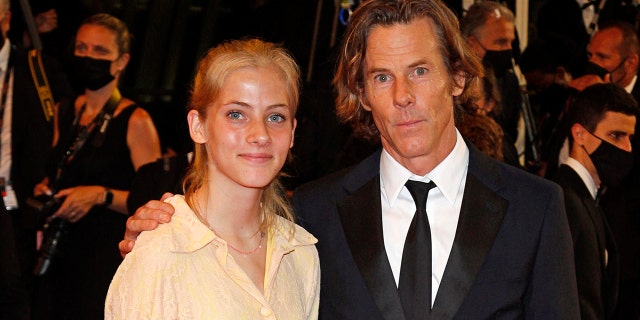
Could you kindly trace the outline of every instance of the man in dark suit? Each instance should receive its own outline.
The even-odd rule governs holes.
[[[616,319],[640,319],[640,250],[640,201],[638,197],[640,193],[640,138],[632,140],[634,160],[632,171],[619,186],[609,187],[601,202],[603,211],[607,217],[614,236],[619,249],[620,261],[620,286]],[[601,25],[591,39],[588,47],[589,59],[594,71],[600,67],[604,76],[589,74],[576,78],[569,82],[570,86],[580,91],[593,84],[605,82],[612,82],[628,91],[636,100],[640,102],[640,82],[637,75],[640,64],[640,43],[634,27],[627,22],[615,21],[610,21]],[[635,132],[640,132],[640,123],[636,122]]]
[[[405,184],[406,180],[434,181],[436,186],[428,195],[427,206],[432,242],[432,257],[417,257],[432,260],[431,284],[432,290],[431,301],[420,301],[433,319],[468,318],[472,319],[535,317],[550,319],[578,319],[578,304],[569,231],[558,186],[483,156],[472,146],[464,141],[454,127],[454,105],[467,99],[467,84],[476,80],[481,71],[480,63],[464,44],[454,16],[438,1],[369,1],[361,5],[353,14],[345,34],[334,84],[338,91],[337,114],[368,138],[381,138],[383,149],[354,167],[303,186],[294,192],[294,206],[302,224],[319,239],[317,246],[321,259],[322,281],[320,315],[327,319],[413,319],[398,291],[404,268],[403,244],[415,209]]]
[[[631,152],[631,138],[635,130],[636,117],[639,113],[638,105],[634,98],[622,88],[613,83],[592,85],[577,95],[570,108],[567,117],[570,127],[570,154],[566,162],[559,167],[553,179],[563,187],[565,198],[565,204],[573,240],[576,272],[582,319],[611,319],[617,300],[619,271],[617,246],[604,214],[599,205],[600,196],[606,188],[616,186],[630,170],[633,163],[633,156]]]
[[[0,85],[4,89],[0,95],[0,116],[1,122],[0,141],[0,177],[3,182],[4,203],[14,226],[17,254],[22,275],[27,280],[27,288],[31,288],[31,271],[35,262],[37,219],[27,208],[26,199],[33,194],[34,185],[44,176],[47,154],[52,145],[53,131],[53,123],[47,118],[36,87],[29,62],[28,51],[12,45],[7,36],[11,20],[11,14],[8,0],[0,0]],[[55,100],[73,93],[61,66],[43,56],[42,61]]]
[[[380,139],[383,148],[352,168],[304,185],[294,192],[293,201],[300,222],[317,237],[322,271],[320,314],[321,319],[465,319],[512,318],[577,319],[579,315],[570,233],[559,186],[483,155],[464,140],[454,126],[454,104],[465,102],[472,85],[482,73],[480,61],[467,47],[454,14],[440,1],[412,0],[396,1],[373,0],[364,2],[354,11],[344,36],[335,83],[338,93],[337,115],[352,125],[360,136]],[[120,248],[123,253],[130,250],[139,230],[154,227],[157,222],[145,219],[166,220],[172,209],[156,201],[136,211]],[[424,182],[435,183],[426,203],[413,199],[416,186]]]

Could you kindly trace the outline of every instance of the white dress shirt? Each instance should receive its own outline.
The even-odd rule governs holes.
[[[12,163],[11,152],[11,124],[12,114],[13,76],[10,75],[9,87],[7,91],[7,98],[6,96],[5,106],[2,118],[2,128],[0,132],[0,177],[4,177],[6,181],[11,181],[10,172]],[[11,45],[8,39],[6,39],[0,51],[0,93],[4,88],[4,82],[5,74],[7,71]]]
[[[593,178],[586,168],[578,161],[574,158],[568,157],[564,163],[565,164],[570,167],[578,174],[585,185],[589,191],[593,199],[595,199],[597,194],[598,187],[595,182]]]
[[[441,163],[425,176],[418,176],[413,174],[394,159],[384,149],[381,155],[380,168],[380,175],[383,235],[386,252],[397,286],[399,281],[402,257],[405,239],[416,209],[415,203],[408,190],[404,185],[408,179],[426,182],[433,180],[437,186],[429,192],[426,209],[431,230],[432,246],[432,306],[435,299],[455,237],[467,175],[469,159],[469,151],[460,133],[456,131],[456,143],[452,151]]]

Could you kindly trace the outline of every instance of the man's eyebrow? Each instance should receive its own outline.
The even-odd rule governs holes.
[[[420,59],[408,65],[408,69],[414,68],[421,65],[427,65],[428,63],[426,59]],[[390,69],[386,68],[376,67],[378,68],[373,68],[368,71],[367,74],[379,73],[384,72],[388,72],[389,70]]]

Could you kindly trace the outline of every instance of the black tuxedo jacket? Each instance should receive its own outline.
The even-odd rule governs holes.
[[[618,290],[618,254],[613,235],[600,208],[596,204],[585,184],[577,173],[570,167],[566,165],[561,165],[553,179],[564,189],[565,205],[573,242],[578,290],[580,302],[580,310],[582,319],[609,319],[613,312],[616,302]],[[605,249],[608,256],[608,262],[605,266]]]
[[[469,166],[461,211],[454,242],[432,311],[432,319],[514,319],[521,318],[554,319],[579,319],[579,310],[570,234],[560,188],[555,184],[484,156],[467,142],[470,150]],[[317,245],[321,263],[320,319],[404,319],[404,315],[383,243],[379,168],[380,150],[353,168],[301,186],[294,194],[293,202],[301,224],[319,239]]]
[[[621,280],[629,280],[640,281],[640,197],[637,196],[640,194],[640,137],[640,116],[636,121],[635,132],[636,138],[632,140],[632,151],[634,155],[634,163],[631,171],[620,186],[613,187],[609,187],[602,199],[601,204],[615,237],[616,242],[618,246],[620,255]],[[632,94],[636,100],[640,102],[640,79],[638,79],[632,91]]]

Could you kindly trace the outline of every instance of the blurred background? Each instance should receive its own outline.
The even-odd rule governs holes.
[[[292,175],[288,183],[293,186],[355,163],[377,145],[351,137],[350,130],[336,121],[333,106],[333,93],[330,84],[334,66],[334,50],[345,27],[340,18],[348,19],[347,9],[357,8],[359,0],[172,0],[30,0],[29,4],[33,15],[55,8],[58,15],[58,27],[51,32],[40,34],[44,52],[57,58],[66,66],[72,53],[74,32],[85,16],[100,12],[110,13],[125,21],[134,37],[130,63],[122,80],[121,89],[124,95],[136,101],[151,114],[159,131],[164,151],[187,152],[192,146],[187,134],[185,112],[190,83],[197,62],[209,48],[226,39],[254,36],[282,44],[289,49],[301,67],[303,82],[301,102],[298,114],[298,128],[294,150],[294,161],[288,170]],[[535,38],[535,19],[538,9],[546,0],[512,0],[505,2],[516,14],[520,48],[524,48],[528,39]],[[11,39],[18,39],[26,29],[20,1],[12,0],[11,8],[12,14]],[[447,4],[460,16],[461,9],[471,4],[473,0],[447,0]]]

